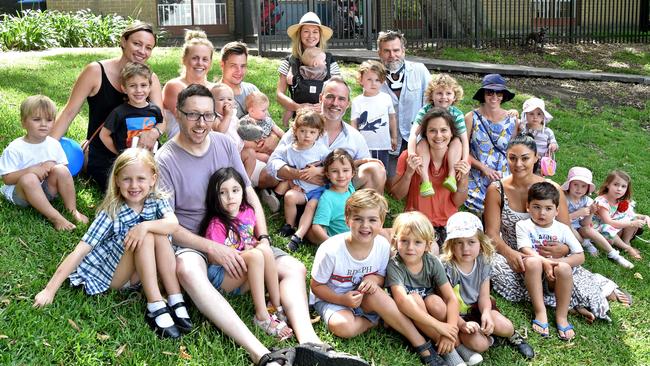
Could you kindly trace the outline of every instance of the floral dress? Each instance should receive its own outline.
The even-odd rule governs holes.
[[[474,159],[479,161],[486,166],[502,173],[502,178],[509,175],[509,170],[505,153],[508,144],[516,128],[516,118],[509,116],[498,122],[492,122],[480,115],[478,111],[474,111],[473,116],[473,125],[471,133],[471,140],[469,141],[470,153]],[[483,205],[488,186],[490,182],[489,178],[485,176],[476,168],[472,168],[469,173],[468,196],[465,205],[469,210],[477,214],[482,214],[484,207]],[[497,145],[493,145],[492,140]]]
[[[574,284],[569,308],[583,307],[588,309],[598,318],[611,321],[608,315],[609,305],[606,296],[619,287],[612,281],[599,274],[592,273],[581,266],[576,266],[573,271],[573,280]],[[494,291],[509,301],[514,302],[526,301],[530,302],[530,298],[524,282],[524,277],[522,273],[515,273],[510,267],[505,258],[501,254],[496,254],[492,264],[491,280]],[[503,208],[501,214],[501,237],[507,245],[516,250],[517,246],[515,225],[518,221],[530,218],[529,214],[514,211],[509,206],[507,195],[503,194]],[[556,301],[554,293],[544,291],[544,302],[547,306],[556,307]],[[497,185],[497,190],[502,194],[503,187],[500,181],[492,183]]]
[[[608,208],[608,213],[611,219],[615,221],[624,220],[633,220],[635,216],[634,209],[635,202],[623,201],[611,206],[605,195],[600,195],[595,200],[596,204],[602,207]],[[614,227],[603,222],[599,215],[594,215],[593,220],[594,228],[608,240],[614,239],[622,229]],[[622,210],[623,203],[627,203]]]

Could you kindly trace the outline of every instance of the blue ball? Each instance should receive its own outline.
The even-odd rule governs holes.
[[[76,176],[81,170],[83,166],[84,160],[84,153],[80,145],[74,140],[64,137],[60,138],[60,143],[66,155],[68,162],[67,166],[72,176]]]

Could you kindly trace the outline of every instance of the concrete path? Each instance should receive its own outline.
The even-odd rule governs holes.
[[[440,72],[471,73],[483,74],[496,73],[506,76],[541,77],[560,79],[568,79],[598,81],[609,81],[650,85],[650,76],[623,74],[574,70],[566,70],[547,68],[541,68],[517,65],[511,65],[471,62],[445,60],[408,56],[407,60],[422,62],[429,70]],[[377,52],[373,50],[359,49],[333,49],[330,50],[337,60],[348,62],[359,63],[369,59],[378,59]],[[266,51],[263,55],[267,57],[283,57],[289,54],[289,50],[278,50],[276,51]]]

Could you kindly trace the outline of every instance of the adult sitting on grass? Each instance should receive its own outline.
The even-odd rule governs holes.
[[[119,79],[121,71],[128,62],[145,63],[151,55],[152,51],[156,44],[156,36],[151,25],[146,23],[134,23],[125,29],[121,36],[120,43],[122,54],[118,57],[91,63],[87,65],[78,77],[66,105],[56,118],[54,127],[50,135],[58,139],[65,135],[71,123],[80,111],[85,99],[89,107],[89,120],[86,138],[89,142],[88,161],[86,171],[90,178],[100,186],[101,190],[105,189],[110,169],[116,155],[106,148],[98,136],[104,121],[111,111],[124,102],[126,96],[120,84]],[[165,121],[150,130],[140,133],[138,146],[152,149],[155,143],[165,129]],[[149,98],[152,103],[158,106],[162,106],[161,84],[155,73],[151,77],[151,88]]]
[[[156,156],[160,169],[162,186],[171,193],[170,202],[179,220],[180,228],[173,234],[173,243],[181,248],[177,253],[177,274],[181,284],[199,310],[216,326],[246,350],[255,363],[266,364],[270,361],[283,361],[290,365],[292,353],[272,353],[254,336],[217,289],[223,280],[224,272],[235,278],[246,276],[246,265],[240,253],[234,249],[217,243],[198,235],[199,225],[206,211],[205,196],[210,176],[221,167],[233,167],[243,177],[248,203],[254,210],[257,223],[257,241],[269,241],[264,214],[258,198],[247,177],[237,149],[232,140],[223,134],[212,132],[211,124],[216,120],[213,97],[210,91],[202,85],[191,85],[178,94],[176,118],[179,124],[179,133],[161,147]],[[297,364],[310,365],[314,359],[321,365],[335,365],[344,363],[352,365],[368,365],[363,361],[348,355],[335,353],[318,338],[311,324],[307,304],[305,281],[306,270],[303,264],[280,250],[274,249],[280,284],[280,297],[285,312],[299,342],[304,343],[296,348],[295,356]]]
[[[456,171],[462,175],[457,182],[457,191],[453,193],[447,189],[443,189],[443,183],[448,175],[448,169],[447,158],[450,140],[456,135],[456,128],[451,115],[445,109],[434,107],[423,117],[421,127],[421,137],[428,142],[429,166],[425,168],[429,171],[430,180],[436,193],[432,196],[425,197],[420,194],[420,185],[423,178],[416,172],[422,164],[422,157],[417,155],[408,155],[408,151],[403,151],[398,160],[397,167],[397,178],[391,189],[391,194],[398,199],[406,198],[405,211],[419,211],[425,214],[435,229],[437,245],[441,248],[446,236],[445,231],[446,223],[450,216],[457,212],[459,207],[464,203],[467,197],[467,174],[469,170],[469,164],[461,159],[455,165]],[[440,248],[434,248],[435,253]]]

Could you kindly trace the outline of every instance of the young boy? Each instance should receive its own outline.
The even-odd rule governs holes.
[[[568,311],[573,285],[572,268],[581,265],[584,261],[584,255],[582,247],[568,226],[555,220],[558,213],[558,209],[560,194],[554,185],[548,182],[540,182],[532,185],[528,191],[527,210],[531,219],[521,220],[516,225],[517,249],[528,256],[524,260],[525,271],[524,277],[535,315],[532,328],[543,337],[549,337],[547,314],[543,299],[544,291],[554,291],[557,303],[556,308],[556,322],[558,330],[558,335],[561,340],[569,340],[576,336],[572,326],[568,321]],[[562,258],[546,258],[539,255],[537,249],[549,242],[563,243],[570,248],[569,256]]]
[[[361,63],[358,72],[358,81],[363,88],[363,94],[352,99],[351,124],[354,128],[358,129],[366,140],[372,157],[381,161],[384,165],[388,167],[388,152],[395,150],[397,146],[397,120],[391,97],[387,94],[379,91],[386,78],[386,70],[382,63],[372,60]]]
[[[345,218],[352,231],[331,237],[320,246],[316,254],[312,269],[310,301],[318,312],[330,331],[337,336],[344,338],[350,338],[358,335],[377,325],[380,317],[390,326],[406,337],[414,347],[426,344],[426,340],[422,337],[409,318],[402,314],[395,303],[382,288],[390,251],[388,240],[379,234],[383,225],[388,206],[384,197],[371,189],[363,189],[354,193],[348,200],[345,207]],[[431,355],[431,351],[427,349],[421,353],[426,356]]]
[[[468,161],[469,157],[469,144],[464,115],[454,104],[463,98],[463,89],[454,78],[447,74],[440,74],[432,78],[425,93],[425,97],[428,102],[421,108],[413,122],[408,143],[408,155],[416,154],[422,158],[422,167],[429,167],[429,155],[426,151],[430,148],[425,138],[418,142],[417,138],[420,134],[421,123],[422,119],[431,108],[438,107],[447,109],[454,118],[454,122],[458,135],[450,142],[447,160],[449,175],[442,185],[452,192],[456,192],[457,188],[455,165],[460,159]],[[432,184],[429,178],[427,169],[419,169],[418,173],[422,178],[420,189],[420,194],[425,197],[435,194]]]
[[[253,91],[246,96],[245,103],[248,114],[243,116],[239,121],[239,127],[238,131],[246,124],[259,126],[262,130],[262,137],[256,141],[249,141],[245,144],[245,148],[251,148],[255,150],[257,160],[267,162],[270,155],[276,148],[280,139],[285,133],[279,128],[268,114],[269,100],[267,96],[261,92],[257,91]],[[248,139],[241,137],[245,140]]]
[[[84,224],[88,222],[88,218],[77,210],[76,203],[76,196],[73,179],[67,167],[68,162],[63,149],[58,141],[48,136],[53,125],[56,113],[55,103],[48,97],[41,95],[35,95],[27,98],[21,103],[20,110],[22,127],[26,130],[26,136],[17,138],[10,143],[3,152],[0,158],[0,175],[5,185],[0,187],[0,191],[10,202],[22,207],[32,206],[49,220],[54,226],[56,230],[73,230],[76,226],[68,220],[51,205],[50,201],[60,194],[66,208],[76,222]]]
[[[125,65],[120,74],[120,81],[123,89],[127,95],[128,100],[114,109],[108,116],[99,134],[100,139],[109,150],[118,155],[127,148],[137,146],[137,139],[139,134],[144,131],[156,129],[160,135],[162,132],[155,126],[163,121],[162,113],[159,107],[149,102],[148,98],[150,93],[152,72],[150,68],[144,64],[130,62]],[[153,149],[157,149],[157,141]]]

